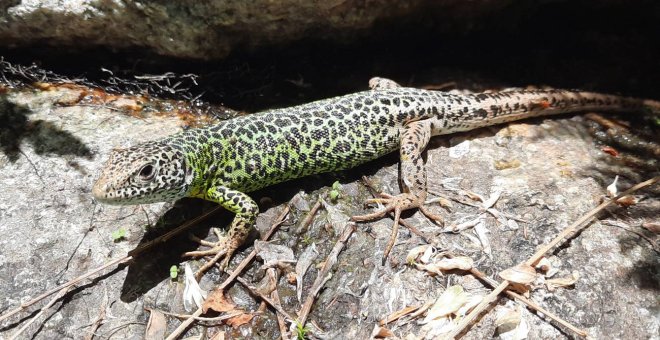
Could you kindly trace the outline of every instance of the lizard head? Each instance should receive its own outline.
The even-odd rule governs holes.
[[[104,167],[92,190],[93,196],[99,201],[104,203],[121,205],[172,201],[185,196],[192,180],[192,168],[187,166],[183,152],[163,143],[155,142],[149,142],[124,149],[114,149]]]

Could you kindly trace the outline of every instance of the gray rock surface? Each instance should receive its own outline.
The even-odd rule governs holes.
[[[167,136],[180,128],[179,119],[165,115],[136,117],[103,107],[57,105],[79,95],[75,90],[59,89],[51,91],[22,91],[1,95],[0,116],[13,118],[13,130],[1,129],[0,169],[0,311],[6,311],[71,278],[127,253],[144,241],[145,229],[158,229],[164,215],[175,215],[174,225],[198,215],[190,211],[205,205],[195,199],[187,203],[116,207],[95,204],[89,192],[94,179],[111,147]],[[496,209],[529,221],[516,230],[497,223],[493,216],[485,216],[492,253],[487,255],[469,230],[459,234],[444,233],[417,213],[404,217],[441,247],[472,258],[480,269],[493,277],[499,271],[526,260],[538,245],[548,241],[567,225],[598,204],[614,174],[623,175],[621,189],[646,177],[600,150],[588,132],[591,125],[581,116],[534,120],[435,139],[427,154],[431,191],[455,197],[455,187],[485,195],[502,190]],[[628,230],[597,222],[553,254],[559,278],[576,271],[581,275],[575,287],[549,292],[542,289],[532,293],[532,299],[577,326],[586,329],[593,338],[653,338],[660,324],[657,298],[660,266],[658,254],[647,240],[640,238],[637,232],[654,239],[637,225],[641,221],[658,219],[657,190],[648,192],[638,206],[612,210],[616,217],[605,216],[627,224]],[[403,227],[387,265],[380,265],[383,248],[390,234],[391,219],[360,225],[340,255],[337,267],[316,302],[310,318],[335,338],[367,338],[378,320],[403,307],[422,304],[439,296],[447,286],[460,283],[470,292],[487,293],[487,289],[467,275],[433,277],[404,265],[406,252],[423,241]],[[103,309],[105,316],[95,334],[99,337],[142,339],[148,315],[144,307],[185,314],[181,300],[183,285],[168,278],[169,266],[179,264],[184,239],[160,246],[156,254],[82,284],[26,330],[23,336],[41,339],[84,338]],[[315,266],[325,259],[339,232],[330,223],[334,217],[322,210],[304,235],[295,234],[306,212],[294,210],[288,222],[274,237],[276,243],[292,247],[297,258],[311,241],[317,244],[320,255],[305,278],[304,289],[308,289],[318,270]],[[327,175],[291,182],[256,196],[269,196],[276,202],[270,209],[261,198],[263,209],[256,226],[263,233],[281,211],[285,193],[305,189],[311,207],[317,196],[327,197],[333,175]],[[369,196],[366,188],[350,174],[342,180],[342,194],[333,213],[349,216],[363,212],[362,199]],[[395,156],[358,169],[357,174],[366,173],[383,191],[398,192]],[[279,338],[274,314],[267,311],[233,332],[234,337]],[[525,310],[530,339],[557,339],[571,337],[541,318]],[[467,333],[464,339],[480,339],[493,337],[495,315],[508,301],[504,298]],[[480,209],[455,202],[451,213],[443,212],[450,226],[478,216]],[[284,308],[292,313],[299,309],[294,286],[282,280],[278,285]],[[249,311],[258,308],[253,298],[237,284],[229,292],[236,303]],[[15,324],[34,314],[24,312],[0,325],[0,338],[7,338],[18,329]],[[389,325],[399,338],[420,332],[414,321]],[[208,291],[221,279],[212,271],[200,283]],[[257,262],[243,277],[255,283],[260,277]],[[518,160],[521,166],[497,170],[494,162]],[[124,241],[113,243],[111,233],[122,227],[128,232]],[[226,214],[211,219],[212,225],[225,225],[231,216]],[[170,318],[168,334],[179,322]],[[201,327],[193,327],[187,335],[201,333]],[[252,247],[237,256],[239,261]],[[191,260],[193,268],[201,263]]]
[[[342,39],[355,32],[369,28],[379,19],[398,17],[419,8],[423,1],[405,1],[387,0],[358,4],[342,1],[196,1],[183,3],[168,1],[59,1],[33,1],[25,0],[0,3],[0,43],[9,46],[22,46],[38,43],[61,47],[68,46],[76,48],[102,46],[117,49],[133,47],[147,49],[162,55],[201,59],[223,57],[239,45],[252,47],[290,42],[313,34],[331,39]]]

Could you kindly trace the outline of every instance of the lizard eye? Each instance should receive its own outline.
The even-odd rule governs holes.
[[[147,164],[140,169],[139,174],[140,179],[143,180],[147,181],[152,179],[155,175],[154,166],[150,164]]]

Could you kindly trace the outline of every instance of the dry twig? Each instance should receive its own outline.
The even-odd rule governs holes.
[[[328,255],[321,270],[319,272],[308,294],[307,298],[300,311],[298,321],[301,325],[305,326],[306,320],[318,293],[328,279],[330,271],[337,261],[339,254],[350,237],[356,228],[355,223],[348,223],[345,227],[330,253]]]
[[[596,215],[601,211],[612,204],[616,204],[617,200],[624,196],[629,195],[638,190],[654,184],[660,180],[660,176],[658,176],[638,184],[619,194],[611,199],[605,201],[593,209],[566,228],[550,242],[546,244],[535,252],[524,264],[532,266],[538,262],[545,254],[551,250],[561,242],[567,239],[578,232],[583,227]],[[488,295],[469,314],[465,316],[454,330],[447,335],[447,338],[453,339],[465,329],[495,299],[503,290],[507,288],[511,282],[504,280]]]
[[[47,304],[32,318],[27,322],[15,333],[8,340],[14,340],[18,338],[20,334],[24,332],[30,325],[38,319],[52,306],[69,291],[73,287],[67,287],[62,290],[55,296],[50,300],[48,304]]]
[[[298,229],[298,234],[301,234],[305,232],[310,224],[311,224],[315,215],[319,209],[322,205],[321,199],[318,199],[307,215],[302,222],[300,227]]]
[[[106,314],[106,310],[108,303],[108,297],[107,286],[104,292],[104,296],[99,309],[99,314],[91,326],[91,328],[88,335],[86,337],[85,335],[85,340],[91,340],[93,339],[97,329],[100,327],[105,318]]]
[[[164,243],[176,235],[180,233],[220,210],[222,208],[218,206],[212,210],[191,220],[161,236],[155,239],[145,243],[129,252],[124,257],[113,260],[54,288],[44,293],[14,309],[0,316],[0,322],[20,312],[30,306],[53,294],[57,293],[74,285],[89,277],[102,271],[107,268],[128,262],[143,252],[159,244]]]

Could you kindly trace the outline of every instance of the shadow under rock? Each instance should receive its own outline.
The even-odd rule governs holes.
[[[8,158],[12,162],[17,161],[21,153],[20,144],[24,140],[31,144],[37,154],[75,155],[80,157],[91,158],[92,154],[89,148],[79,139],[69,132],[60,129],[50,122],[43,120],[29,120],[27,116],[33,112],[25,106],[16,104],[8,100],[6,96],[0,96],[0,140],[0,149]]]

